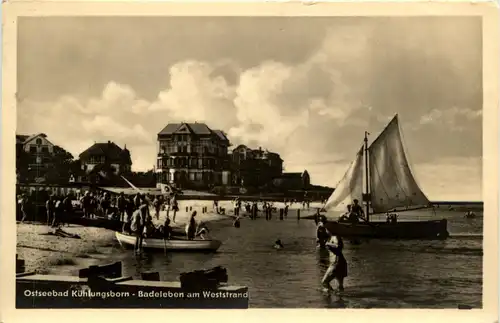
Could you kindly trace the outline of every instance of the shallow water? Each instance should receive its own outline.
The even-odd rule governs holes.
[[[111,257],[106,260],[122,260],[124,264],[124,275],[140,276],[141,271],[159,271],[163,280],[177,280],[181,272],[220,265],[227,268],[230,283],[237,285],[248,285],[250,294],[250,307],[309,308],[341,307],[356,308],[456,308],[460,303],[480,309],[482,302],[482,215],[473,220],[463,219],[463,212],[442,211],[437,214],[437,218],[447,217],[451,238],[445,241],[393,241],[379,240],[363,241],[358,246],[346,241],[344,254],[348,262],[349,272],[345,282],[345,292],[342,297],[325,295],[320,288],[320,281],[330,262],[329,255],[316,249],[314,221],[309,220],[297,220],[295,211],[281,222],[275,214],[270,222],[261,217],[254,221],[244,218],[239,229],[232,227],[230,220],[209,224],[212,236],[223,241],[222,247],[214,254],[150,253],[138,257],[130,250],[124,250],[117,243],[106,252]],[[285,248],[281,250],[275,250],[272,245],[278,237],[282,240]],[[418,216],[422,220],[429,217],[422,211]]]

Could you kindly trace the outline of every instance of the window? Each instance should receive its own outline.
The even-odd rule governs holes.
[[[195,179],[195,173],[190,173],[189,175],[189,179],[192,181],[196,180]]]
[[[36,145],[41,145],[42,143],[42,139],[38,138],[36,140]]]
[[[47,146],[43,146],[42,148],[42,152],[44,153],[48,153],[49,151],[48,147]]]
[[[35,146],[30,146],[30,153],[37,153],[37,147]]]

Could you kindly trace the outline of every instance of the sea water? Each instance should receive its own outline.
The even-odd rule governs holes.
[[[183,272],[216,266],[224,266],[228,271],[229,283],[235,285],[249,286],[250,308],[329,308],[333,307],[362,308],[455,308],[459,305],[467,305],[476,308],[482,307],[482,212],[474,219],[464,219],[464,212],[438,211],[434,216],[425,211],[410,215],[411,219],[447,218],[451,237],[444,241],[400,241],[380,240],[362,241],[358,244],[346,240],[344,253],[348,263],[348,276],[345,281],[345,291],[341,296],[325,294],[320,287],[320,282],[331,260],[329,254],[316,248],[314,220],[297,220],[295,209],[281,222],[276,212],[269,222],[262,216],[255,221],[244,217],[239,228],[233,228],[231,220],[209,223],[211,236],[224,242],[216,254],[173,253],[155,252],[137,256],[115,244],[109,254],[112,259],[124,261],[124,275],[140,277],[140,273],[146,271],[159,271],[162,280],[178,280],[179,274]],[[285,248],[277,251],[273,247],[275,239],[281,239]],[[400,220],[406,220],[404,215],[400,215]]]

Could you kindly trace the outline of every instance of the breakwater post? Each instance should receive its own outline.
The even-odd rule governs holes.
[[[300,220],[300,209],[297,209],[297,220]]]

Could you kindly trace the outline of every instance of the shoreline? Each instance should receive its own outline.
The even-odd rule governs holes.
[[[61,229],[68,233],[79,236],[80,238],[63,237],[47,234],[54,230],[43,223],[27,222],[22,224],[17,223],[16,227],[17,235],[16,252],[20,259],[25,259],[25,273],[34,271],[40,274],[77,275],[78,270],[93,265],[101,265],[109,263],[109,255],[115,252],[122,252],[121,247],[115,237],[115,231],[102,228],[84,226],[71,224],[67,226],[62,226]],[[198,213],[197,220],[208,225],[210,231],[216,230],[218,226],[231,223],[233,219],[233,215],[218,215],[212,212]],[[191,212],[179,211],[176,216],[176,223],[172,223],[173,228],[182,228],[188,221]],[[160,220],[154,220],[154,222],[165,220],[166,212],[160,212]]]

